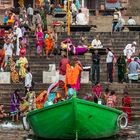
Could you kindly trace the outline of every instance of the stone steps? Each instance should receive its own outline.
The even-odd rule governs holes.
[[[35,86],[35,91],[37,95],[43,91],[43,90],[48,88],[49,84],[42,84],[42,73],[43,71],[47,71],[49,68],[49,64],[54,64],[54,63],[58,66],[59,61],[61,57],[59,55],[55,57],[48,60],[45,59],[45,55],[39,58],[36,55],[36,46],[35,42],[36,40],[33,32],[29,36],[30,43],[29,48],[27,48],[28,55],[27,56],[31,70],[33,74],[33,80],[38,83]],[[139,48],[139,43],[140,33],[138,32],[126,32],[128,33],[122,32],[115,32],[117,33],[106,32],[100,33],[102,32],[96,33],[98,32],[90,32],[85,34],[88,36],[88,40],[89,44],[90,44],[95,35],[99,34],[102,42],[104,46],[104,48],[109,47],[114,50],[114,52],[118,54],[123,53],[123,50],[126,45],[127,44],[132,42],[133,41],[137,41],[138,45]],[[132,113],[133,117],[137,118],[139,116],[140,118],[140,108],[139,110],[140,102],[140,93],[139,95],[140,88],[140,84],[132,84],[126,83],[122,84],[114,83],[108,87],[111,89],[115,89],[118,100],[118,109],[122,110],[121,99],[123,95],[123,91],[126,90],[128,91],[132,99]],[[10,99],[10,93],[12,93],[16,88],[20,88],[22,90],[21,95],[22,97],[24,94],[24,84],[20,83],[21,84],[0,84],[0,100],[2,104],[2,102],[6,105],[5,107],[7,111],[9,111]],[[106,81],[107,77],[105,72],[106,70],[106,62],[105,64],[106,55],[102,55],[104,56],[101,56],[101,80],[102,82]],[[81,89],[78,95],[81,99],[87,92],[91,92],[91,90],[92,84],[81,84]],[[78,56],[80,61],[85,65],[92,65],[92,63],[91,54],[86,54],[84,55]],[[78,45],[79,38],[80,40],[81,33],[71,33],[71,38],[73,38],[76,45],[77,43]],[[68,34],[64,33],[62,33],[58,35],[58,48],[60,43],[60,42],[66,38]],[[116,68],[115,73],[115,81],[117,81],[117,67],[114,68]],[[105,83],[103,83],[104,87],[104,88],[109,86]],[[19,57],[15,57],[16,60]]]

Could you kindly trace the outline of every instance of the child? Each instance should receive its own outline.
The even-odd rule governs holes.
[[[25,99],[28,101],[29,105],[29,111],[36,109],[36,99],[35,90],[34,92],[32,88],[31,87],[29,92],[27,92]]]
[[[6,25],[8,21],[8,14],[6,10],[4,17],[4,18],[3,22],[5,26]]]
[[[108,97],[109,99],[110,92],[108,88],[107,89],[106,87],[105,92],[103,95],[103,100],[105,106],[107,103]]]
[[[116,104],[116,98],[115,91],[111,91],[111,92],[107,100],[107,104],[106,105],[110,107],[114,108]]]
[[[29,104],[28,103],[25,99],[24,97],[23,97],[20,102],[20,106],[19,107],[20,111],[22,114],[20,115],[26,116],[28,112],[29,108]]]
[[[5,110],[2,108],[5,107],[3,105],[0,105],[0,119],[2,118],[8,117],[8,114],[5,113]],[[1,121],[1,120],[0,121]]]
[[[130,124],[131,120],[131,99],[128,93],[129,92],[124,92],[124,97],[122,98],[122,102],[123,110],[126,114],[127,112],[128,117],[128,121]]]
[[[92,87],[92,92],[94,96],[94,102],[97,103],[98,103],[98,101],[101,97],[102,91],[102,87],[100,83],[98,81],[95,86]]]
[[[72,88],[70,84],[67,84],[68,91],[67,94],[67,99],[70,99],[74,96],[76,96],[76,90]]]

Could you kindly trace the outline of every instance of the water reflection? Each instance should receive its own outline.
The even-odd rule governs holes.
[[[23,130],[22,124],[15,124],[9,123],[5,123],[0,125],[0,140],[43,140],[45,139],[38,138],[33,135],[32,135],[31,131],[30,133]],[[131,126],[129,126],[125,129],[120,131],[116,136],[110,138],[102,139],[103,140],[140,140],[140,122],[134,121]]]

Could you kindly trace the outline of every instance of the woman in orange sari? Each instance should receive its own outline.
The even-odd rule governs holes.
[[[48,58],[49,53],[52,51],[53,47],[53,45],[51,37],[49,33],[48,32],[45,36],[45,46],[46,54],[46,58]]]
[[[43,107],[45,102],[46,102],[47,98],[47,91],[45,89],[36,99],[36,108],[39,109]]]
[[[66,73],[66,84],[70,84],[73,89],[76,89],[76,91],[79,91],[80,87],[80,79],[81,71],[83,70],[82,67],[81,63],[79,62],[77,57],[75,57],[74,60],[74,66],[73,66],[69,64],[67,64]]]

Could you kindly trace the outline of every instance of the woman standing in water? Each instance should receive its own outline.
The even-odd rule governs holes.
[[[12,120],[13,122],[18,121],[19,121],[19,112],[20,98],[19,94],[20,90],[18,89],[17,88],[14,92],[14,93],[11,94],[11,112]]]

